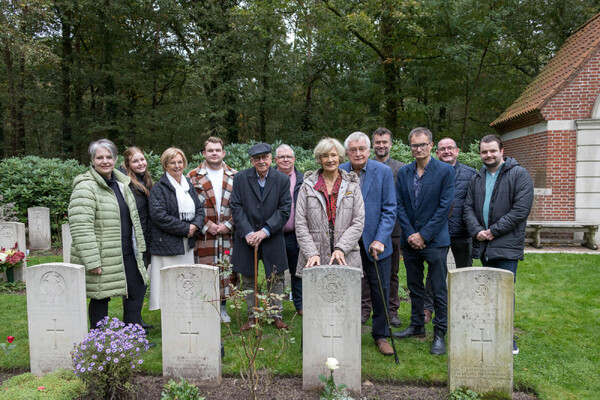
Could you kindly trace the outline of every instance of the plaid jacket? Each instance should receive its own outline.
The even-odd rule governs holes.
[[[216,204],[215,194],[211,183],[207,175],[206,164],[204,161],[199,167],[189,172],[188,176],[195,188],[201,203],[205,211],[205,218],[204,225],[195,242],[195,262],[199,264],[213,265],[217,265],[218,258],[229,261],[230,257],[223,254],[226,250],[231,254],[233,247],[233,219],[231,214],[230,201],[230,197],[233,185],[233,175],[237,172],[223,163],[224,172],[223,177],[221,207],[221,216],[219,221],[215,210]],[[230,233],[223,235],[214,236],[207,232],[208,228],[215,223],[222,223],[230,229]],[[227,287],[230,281],[221,279],[221,287]]]

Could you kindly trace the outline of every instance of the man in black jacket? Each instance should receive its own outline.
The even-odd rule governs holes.
[[[291,208],[290,181],[286,175],[271,167],[272,158],[270,145],[266,143],[258,143],[248,150],[253,167],[239,172],[234,177],[233,186],[230,203],[235,228],[233,253],[232,258],[233,270],[241,275],[243,290],[254,290],[254,280],[257,278],[254,273],[254,250],[258,251],[258,258],[263,261],[266,276],[269,280],[268,289],[271,294],[282,295],[284,272],[288,268],[283,229],[289,217]],[[239,329],[248,331],[256,322],[252,311],[254,307],[254,293],[246,296],[250,319]],[[282,306],[281,299],[270,304],[279,310],[273,317],[274,325],[279,329],[284,329],[288,326],[283,322],[281,314]]]
[[[499,268],[511,271],[514,275],[515,283],[518,261],[524,259],[524,243],[527,218],[530,212],[533,201],[533,182],[527,170],[519,165],[515,159],[509,157],[503,158],[503,148],[501,140],[496,135],[489,135],[482,138],[479,146],[481,158],[484,165],[475,177],[471,181],[464,206],[464,219],[470,234],[474,238],[472,254],[474,258],[480,258],[483,266]],[[518,354],[519,349],[513,340],[513,354]]]
[[[476,170],[457,161],[460,150],[453,139],[449,138],[443,138],[438,143],[436,154],[438,159],[453,166],[455,173],[455,191],[454,200],[451,213],[449,217],[449,223],[448,228],[451,240],[451,249],[455,262],[457,268],[472,267],[472,241],[463,219],[463,208],[469,185],[472,177],[476,174]],[[426,284],[425,313],[425,323],[432,321],[433,305],[433,296],[429,274],[428,273]]]

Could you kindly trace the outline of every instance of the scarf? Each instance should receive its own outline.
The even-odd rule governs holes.
[[[177,182],[169,173],[165,173],[169,181],[175,189],[179,212],[179,218],[184,221],[192,221],[195,216],[195,204],[189,193],[190,187],[187,180],[183,175],[181,178],[181,184]]]

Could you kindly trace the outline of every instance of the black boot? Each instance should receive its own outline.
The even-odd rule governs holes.
[[[418,326],[410,325],[409,327],[401,331],[395,332],[392,335],[396,338],[397,338],[401,339],[411,337],[424,337],[426,336],[426,332],[424,326]]]
[[[144,321],[142,320],[144,319],[140,319],[141,321],[140,325],[147,331],[148,330],[154,327],[153,326],[153,325],[148,324]]]
[[[435,355],[442,355],[446,353],[445,334],[445,332],[437,329],[435,329],[434,332],[434,337],[430,352]]]

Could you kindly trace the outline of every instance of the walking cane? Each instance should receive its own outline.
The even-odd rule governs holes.
[[[258,271],[258,263],[257,259],[258,251],[258,247],[255,246],[254,249],[254,299],[255,303],[254,304],[254,311],[253,309],[254,313],[258,307],[257,296],[257,291]]]
[[[399,365],[399,360],[395,346],[394,337],[391,333],[391,327],[389,315],[387,305],[386,303],[379,271],[378,272],[377,260],[373,256],[373,261],[378,282],[385,313],[386,319],[390,333],[391,342],[394,354],[395,359],[395,363]]]

